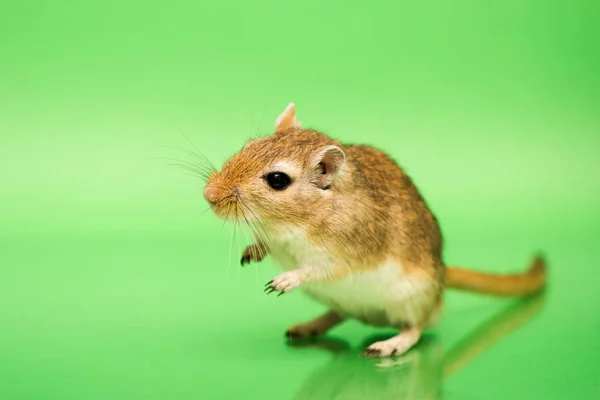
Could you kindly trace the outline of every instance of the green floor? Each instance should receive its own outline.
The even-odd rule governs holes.
[[[468,2],[349,2],[312,0],[289,4],[278,1],[203,2],[103,1],[81,3],[64,1],[1,2],[0,17],[0,399],[428,399],[596,399],[600,390],[600,294],[599,288],[600,188],[600,100],[597,7],[589,1],[558,2],[509,1],[475,4]],[[545,295],[521,301],[448,292],[442,320],[415,349],[402,358],[375,362],[358,357],[366,343],[395,332],[348,322],[334,329],[325,340],[289,346],[282,335],[289,325],[317,315],[323,308],[297,293],[279,297],[265,295],[261,287],[278,272],[271,260],[241,269],[237,262],[246,238],[241,230],[232,242],[233,229],[206,212],[200,183],[164,158],[188,159],[189,139],[218,166],[251,136],[270,133],[277,115],[291,101],[296,103],[300,121],[345,141],[371,144],[388,150],[412,176],[443,224],[446,262],[496,272],[522,271],[533,254],[543,250],[549,261],[549,285]]]
[[[6,268],[1,281],[0,393],[4,399],[142,399],[241,398],[320,399],[426,398],[475,399],[593,399],[598,390],[598,307],[600,296],[589,280],[598,275],[592,241],[577,240],[567,244],[547,240],[552,262],[551,284],[547,293],[523,302],[491,299],[450,293],[444,318],[417,348],[402,358],[384,362],[361,359],[358,354],[364,342],[393,331],[373,329],[351,321],[332,331],[326,340],[289,347],[282,336],[286,326],[316,314],[321,308],[296,294],[279,298],[263,295],[261,287],[275,271],[271,266],[238,271],[217,263],[227,251],[225,244],[206,235],[182,237],[90,238],[65,237],[49,239],[16,238],[4,240],[0,261]],[[493,249],[501,255],[493,260],[493,265],[516,258],[501,254],[500,247],[510,248],[514,242],[498,242],[487,249],[483,241],[474,240],[460,252],[467,258],[484,260]]]

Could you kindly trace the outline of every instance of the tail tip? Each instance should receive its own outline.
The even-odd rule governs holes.
[[[535,255],[532,261],[530,269],[531,272],[544,272],[546,269],[547,265],[546,258],[544,254],[540,252]]]
[[[543,290],[545,288],[547,281],[547,265],[546,260],[543,254],[538,253],[533,259],[530,267],[528,273],[528,275],[537,281],[537,287],[535,292]]]

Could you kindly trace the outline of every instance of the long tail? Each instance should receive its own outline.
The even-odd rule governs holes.
[[[546,263],[542,256],[537,256],[533,260],[528,270],[522,273],[505,275],[484,273],[453,266],[446,267],[445,278],[445,284],[447,288],[457,289],[499,296],[522,296],[532,294],[538,291],[544,287],[546,282]]]

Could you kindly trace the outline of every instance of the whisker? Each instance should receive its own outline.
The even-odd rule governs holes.
[[[260,236],[260,235],[256,230],[249,220],[244,216],[244,221],[249,232],[252,237],[253,237],[255,241],[259,242],[261,242],[256,244],[258,245],[263,242],[263,241]],[[256,254],[257,256],[259,255],[257,254]]]
[[[240,199],[240,204],[249,212],[253,215],[254,219],[255,220],[248,220],[248,221],[254,229],[257,235],[263,242],[268,242],[270,245],[270,238],[263,226],[256,216],[247,204],[246,204],[241,200]],[[256,223],[259,224],[260,229],[257,228]],[[262,228],[262,233],[261,231]]]
[[[250,233],[253,240],[261,240],[260,236],[253,227],[251,223],[248,219],[243,210],[246,207],[242,205],[242,217],[244,222]]]
[[[269,234],[264,227],[263,228],[260,222],[257,223],[253,222],[252,221],[252,225],[257,233],[257,234],[264,244],[268,247],[273,247],[272,239],[271,238]]]
[[[202,181],[203,177],[199,175],[192,172],[186,172],[183,174],[190,176],[191,176],[197,179],[201,179]]]
[[[242,207],[240,210],[241,221],[245,230],[245,234],[246,240],[250,240],[250,247],[251,247],[253,243],[252,242],[255,238],[251,231],[249,229],[248,222],[245,214]]]
[[[166,165],[171,166],[177,167],[190,173],[191,173],[199,179],[205,184],[208,180],[209,177],[204,173],[198,171],[193,168],[184,165],[171,163]]]
[[[251,238],[249,239],[247,235],[247,231],[245,231],[243,230],[245,227],[245,223],[244,225],[245,219],[244,214],[242,209],[238,207],[238,213],[239,215],[237,217],[238,221],[241,223],[240,226],[242,228],[245,239],[247,240],[251,240]]]
[[[176,163],[169,163],[167,165],[169,166],[173,166],[178,167],[194,174],[199,178],[206,181],[208,179],[208,175],[205,173],[193,167],[184,164]]]
[[[254,219],[249,222],[256,222],[260,223],[260,221],[256,215],[248,205],[241,199],[239,199],[241,205],[251,214]]]
[[[235,212],[236,210],[235,217],[235,229],[236,234],[235,234],[237,241],[238,255],[240,252],[240,245],[239,234],[237,234],[237,229],[239,226],[239,221],[238,210],[239,208],[238,203],[235,203]],[[237,281],[239,285],[240,269],[240,264],[236,262],[237,268]]]
[[[228,195],[215,203],[211,205],[200,214],[200,216],[216,207],[220,205],[234,196],[232,195]]]
[[[182,159],[170,157],[154,157],[159,160],[168,161],[167,165],[172,166],[176,166],[186,170],[195,172],[202,181],[207,182],[210,176],[216,172],[213,168],[204,164],[200,163],[196,160],[189,161]]]
[[[174,150],[180,151],[190,156],[200,163],[201,166],[212,172],[216,172],[216,169],[208,159],[207,157],[197,153],[195,151],[191,151],[185,148],[177,146],[164,145],[163,147],[168,148]]]
[[[196,164],[192,162],[180,159],[168,157],[159,157],[158,159],[166,160],[167,161],[174,162],[181,165],[185,165],[195,169],[202,173],[207,175],[208,176],[209,174],[213,172],[206,167],[201,165]]]
[[[196,145],[184,134],[182,130],[178,127],[179,132],[187,141],[193,148],[197,153],[197,157],[198,156],[204,160],[212,169],[216,171],[216,170],[208,158],[202,154],[202,153]]]
[[[263,247],[267,247],[266,242],[269,242],[270,238],[268,237],[266,233],[261,233],[251,221],[247,221],[249,226],[250,226],[255,235],[257,239]]]
[[[263,252],[264,250],[264,246],[263,242],[258,234],[254,233],[256,231],[248,219],[242,208],[241,214],[247,230],[251,237],[254,237],[254,241],[257,243],[252,243],[250,248],[251,255],[254,260],[257,261],[259,260],[259,256],[264,256]],[[255,284],[258,284],[258,271],[259,265],[258,262],[254,268]]]
[[[248,243],[247,249],[250,249],[250,253],[251,257],[255,260],[257,259],[257,252],[255,244],[254,245],[253,235],[248,225],[246,217],[242,209],[240,209],[241,223],[242,230],[245,238]],[[245,247],[244,249],[243,251],[245,251]]]
[[[253,249],[255,258],[264,257],[266,249],[265,240],[262,238],[260,233],[256,229],[254,225],[250,222],[244,214],[244,219],[248,230],[251,236],[255,238],[256,244]]]
[[[208,173],[208,171],[205,167],[180,159],[168,157],[151,157],[150,159],[165,161],[169,161],[170,162],[166,165],[184,165],[190,168],[192,168],[196,171],[203,174],[203,175]]]
[[[228,233],[228,239],[230,243],[229,247],[228,258],[228,262],[227,275],[229,278],[229,275],[231,267],[231,259],[233,247],[233,241],[235,236],[233,231],[233,227],[231,225],[227,225],[229,226]],[[223,228],[225,225],[227,221],[228,223],[230,216],[231,212],[231,208],[228,208],[226,216],[223,223]]]
[[[257,220],[252,221],[252,225],[256,231],[258,235],[262,238],[263,242],[268,246],[273,247],[273,242],[271,238],[271,236],[267,230],[261,222]]]

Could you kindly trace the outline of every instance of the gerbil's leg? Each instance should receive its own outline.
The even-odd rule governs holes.
[[[336,325],[342,322],[344,318],[334,311],[330,310],[324,314],[312,320],[290,327],[286,333],[286,337],[293,338],[304,338],[320,336]]]
[[[374,343],[364,350],[363,354],[369,357],[382,357],[400,355],[406,352],[417,343],[421,335],[421,330],[414,327],[407,327],[401,331],[401,333],[387,340]]]
[[[343,276],[348,270],[337,268],[330,268],[326,270],[321,268],[316,268],[308,266],[301,266],[292,270],[279,274],[265,285],[265,292],[269,294],[276,291],[280,292],[279,295],[286,293],[304,283],[313,283],[334,280]]]
[[[267,253],[267,249],[265,245],[261,243],[256,243],[246,247],[242,255],[240,262],[242,266],[251,262],[251,261],[260,262],[266,257]]]

